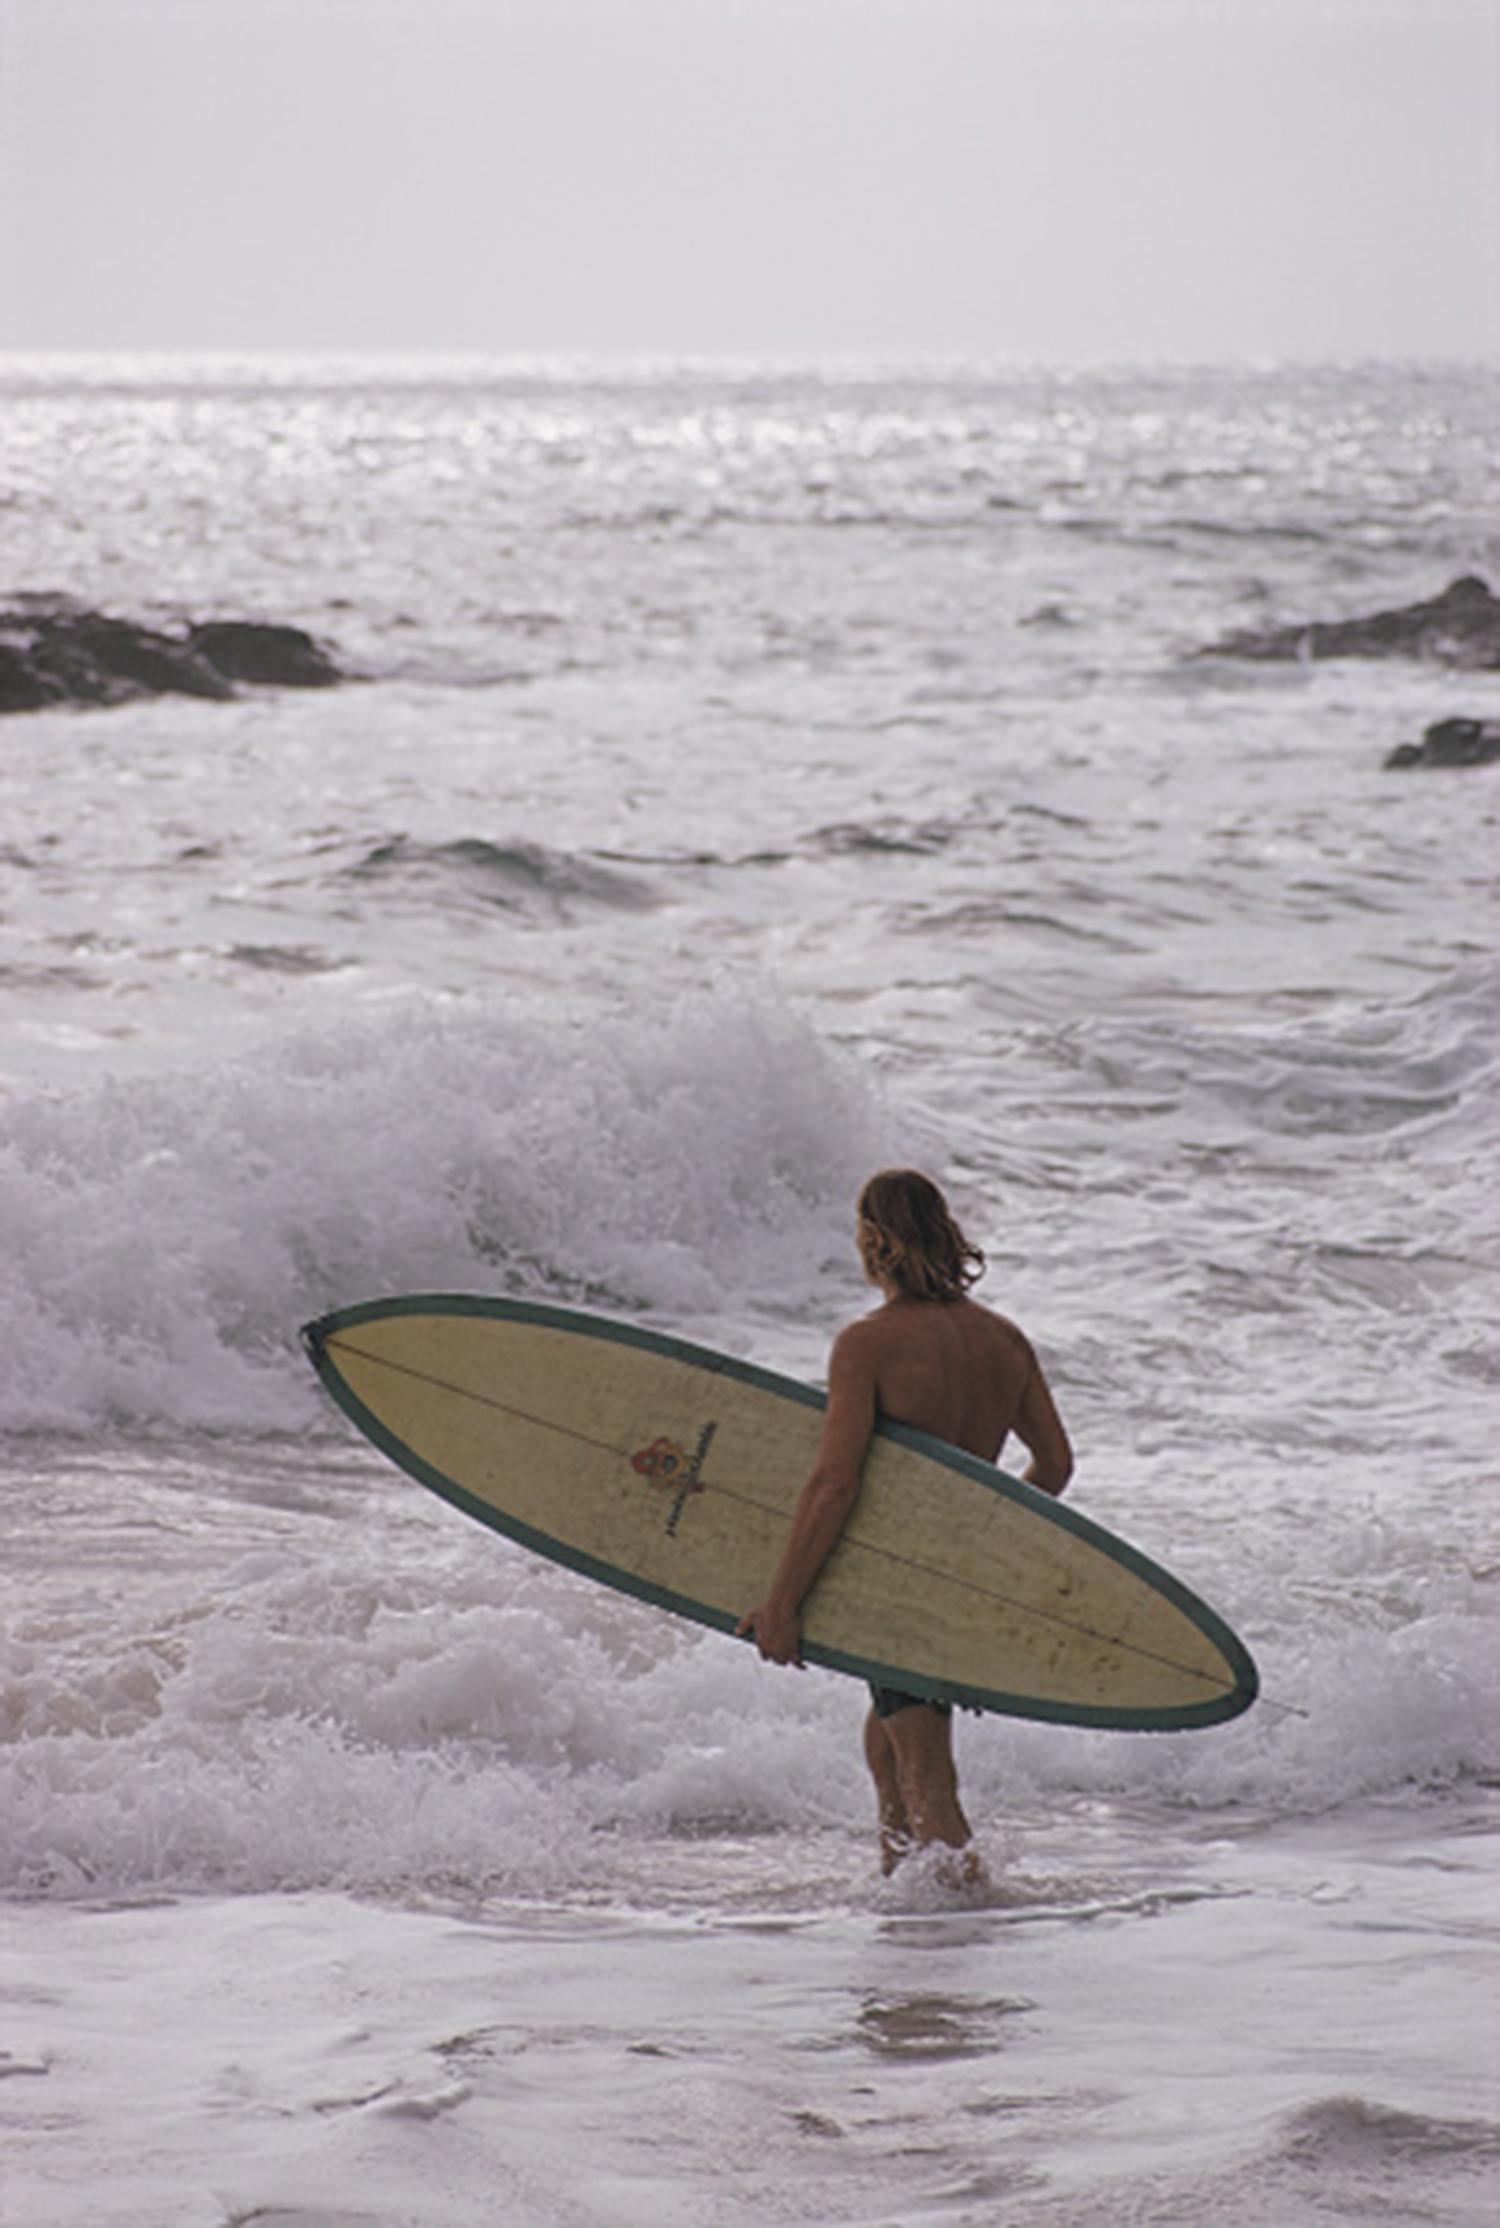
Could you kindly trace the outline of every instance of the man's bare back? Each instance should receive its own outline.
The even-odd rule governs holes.
[[[812,1471],[803,1490],[769,1593],[738,1629],[754,1632],[762,1653],[776,1662],[800,1662],[800,1605],[840,1536],[858,1496],[871,1435],[881,1415],[921,1428],[986,1460],[994,1460],[1011,1429],[1023,1439],[1032,1455],[1024,1480],[1056,1495],[1062,1492],[1072,1472],[1071,1448],[1034,1351],[1018,1327],[967,1298],[917,1302],[889,1289],[884,1305],[840,1332],[830,1354],[827,1409]]]
[[[838,1341],[873,1382],[877,1414],[922,1430],[987,1461],[999,1461],[1007,1436],[1016,1431],[1033,1455],[1031,1482],[1056,1493],[1066,1481],[1068,1466],[1061,1424],[1030,1343],[1014,1323],[969,1298],[934,1304],[897,1296],[846,1330]]]

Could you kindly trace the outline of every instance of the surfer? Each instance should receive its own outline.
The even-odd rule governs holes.
[[[1057,1496],[1072,1474],[1073,1452],[1040,1364],[1021,1328],[967,1296],[984,1267],[983,1254],[965,1238],[937,1185],[917,1171],[901,1169],[878,1173],[865,1185],[858,1203],[857,1243],[865,1274],[883,1293],[882,1305],[838,1334],[830,1356],[827,1411],[814,1465],[800,1496],[770,1591],[737,1627],[770,1662],[802,1668],[800,1609],[857,1503],[866,1451],[878,1417],[900,1421],[994,1463],[1013,1431],[1031,1452],[1025,1481]],[[878,1799],[882,1870],[889,1874],[912,1848],[938,1843],[965,1850],[973,1837],[959,1798],[952,1748],[951,1709],[901,1690],[873,1687],[863,1743]],[[959,1873],[967,1881],[981,1876],[972,1851]]]

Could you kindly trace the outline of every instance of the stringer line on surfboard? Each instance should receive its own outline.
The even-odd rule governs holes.
[[[328,1348],[345,1351],[365,1362],[563,1436],[625,1461],[631,1460],[628,1450],[512,1404],[361,1347],[345,1336],[333,1333],[323,1341]],[[1148,1661],[1217,1689],[1226,1682],[1213,1674],[1074,1619],[1021,1600],[952,1571],[944,1575],[946,1582],[1033,1620],[1051,1624],[1143,1661]],[[700,1475],[699,1486],[765,1515],[783,1513],[729,1485]],[[861,1541],[859,1550],[926,1577],[937,1575],[919,1560],[874,1543]]]

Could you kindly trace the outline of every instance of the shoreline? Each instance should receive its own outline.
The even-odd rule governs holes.
[[[18,1909],[7,1955],[10,2187],[28,2228],[76,2228],[78,2201],[107,2199],[110,2228],[184,2228],[216,2216],[403,2228],[480,2228],[497,2206],[529,2228],[719,2219],[918,2223],[936,2206],[977,2225],[1001,2198],[1018,2228],[1119,2221],[1122,2206],[1216,2203],[1216,2217],[1273,2228],[1362,2198],[1384,2217],[1482,2228],[1484,2168],[1500,2155],[1500,2132],[1485,2120],[1488,1999],[1472,1952],[1500,1819],[1490,1805],[1435,1835],[1432,1821],[1346,1819],[1300,1836],[1278,1827],[1196,1849],[1197,1882],[1068,1909],[809,1910],[792,1900],[732,1911],[492,1902],[466,1916],[325,1893]]]

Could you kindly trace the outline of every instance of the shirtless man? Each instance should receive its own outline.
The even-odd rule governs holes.
[[[877,1416],[904,1422],[993,1463],[1013,1431],[1032,1454],[1024,1480],[1056,1496],[1072,1476],[1073,1453],[1039,1362],[1020,1328],[966,1296],[983,1269],[983,1255],[964,1238],[936,1185],[914,1170],[892,1170],[871,1177],[858,1202],[858,1245],[866,1275],[884,1293],[883,1305],[839,1333],[830,1357],[827,1413],[812,1471],[800,1496],[785,1547],[766,1597],[739,1625],[768,1661],[801,1668],[800,1608],[852,1513],[859,1494],[864,1460]],[[910,1848],[936,1842],[963,1850],[973,1837],[958,1797],[949,1708],[894,1689],[871,1688],[872,1707],[865,1726],[865,1754],[878,1792],[882,1869],[889,1874]],[[979,1876],[972,1853],[962,1877]]]

